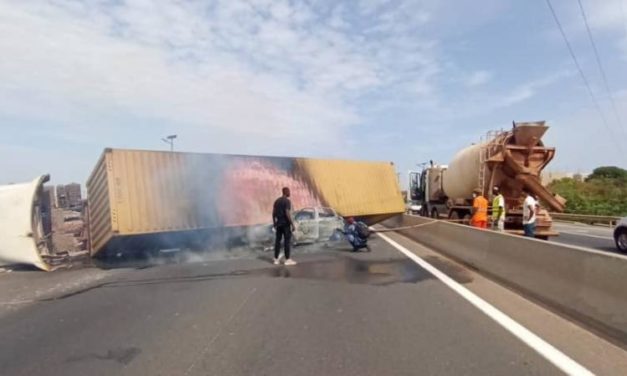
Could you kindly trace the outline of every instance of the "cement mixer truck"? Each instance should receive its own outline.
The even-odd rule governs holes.
[[[541,172],[555,155],[555,148],[545,146],[541,140],[548,128],[544,121],[538,122],[514,122],[511,130],[489,132],[483,140],[458,152],[448,165],[437,165],[432,162],[419,172],[410,172],[409,179],[411,200],[421,206],[421,215],[436,218],[445,217],[465,223],[470,222],[472,203],[472,191],[478,187],[490,203],[492,199],[491,187],[498,186],[505,199],[506,211],[505,231],[516,234],[522,234],[522,217],[523,187],[528,188],[542,204],[537,219],[536,237],[544,239],[558,234],[551,228],[552,221],[546,208],[559,212],[564,210],[565,199],[553,194],[542,185],[540,179]]]

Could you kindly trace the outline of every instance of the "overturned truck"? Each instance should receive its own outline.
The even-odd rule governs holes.
[[[113,149],[105,149],[87,182],[89,242],[92,256],[105,256],[115,253],[130,253],[158,249],[196,247],[240,237],[253,227],[271,222],[272,205],[284,186],[291,188],[293,209],[331,207],[340,215],[358,217],[370,224],[378,222],[403,212],[404,206],[393,164],[386,162],[371,162],[298,158],[189,153]]]

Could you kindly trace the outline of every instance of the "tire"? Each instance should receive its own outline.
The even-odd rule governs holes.
[[[435,219],[439,219],[439,214],[436,208],[433,208],[431,212],[431,218]]]
[[[470,214],[465,214],[463,218],[462,224],[466,225],[470,225],[471,219],[472,218]]]
[[[421,209],[420,214],[418,215],[425,217],[429,217],[429,214],[428,209],[425,204]]]
[[[460,219],[459,213],[456,211],[452,211],[449,216],[449,220],[450,219],[456,222]]]
[[[615,241],[617,250],[622,253],[627,253],[627,228],[621,228],[616,232],[615,237]]]
[[[331,236],[330,236],[328,240],[331,241],[340,241],[344,237],[343,233],[338,229],[335,229]]]

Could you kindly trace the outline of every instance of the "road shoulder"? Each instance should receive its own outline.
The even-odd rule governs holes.
[[[612,375],[622,375],[627,367],[627,352],[621,348],[538,304],[525,298],[513,291],[487,278],[475,271],[405,237],[395,233],[387,233],[388,236],[418,256],[422,258],[504,313],[578,362],[597,374]]]

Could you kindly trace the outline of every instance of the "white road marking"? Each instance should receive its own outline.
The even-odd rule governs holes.
[[[562,371],[570,375],[593,375],[593,373],[569,357],[535,334],[496,308],[440,271],[424,260],[390,238],[382,233],[376,234],[391,245],[437,278],[448,287],[454,291],[500,325]]]

